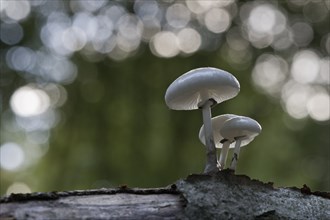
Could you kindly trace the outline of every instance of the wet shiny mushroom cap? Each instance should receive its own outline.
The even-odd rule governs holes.
[[[165,95],[165,100],[167,105],[170,109],[177,110],[190,110],[197,109],[202,107],[206,101],[211,100],[215,103],[213,105],[223,102],[236,96],[240,90],[240,85],[237,79],[231,74],[223,70],[215,68],[207,67],[192,70],[182,75],[175,80],[168,88]]]

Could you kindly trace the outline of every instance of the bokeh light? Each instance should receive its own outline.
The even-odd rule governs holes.
[[[156,34],[153,38],[151,42],[151,49],[153,53],[157,56],[165,57],[168,58],[176,56],[180,51],[179,49],[177,36],[173,33],[168,31],[163,31],[165,32],[160,32]]]
[[[24,163],[25,157],[24,151],[22,149],[18,144],[14,143],[5,143],[0,146],[0,164],[1,168],[10,171],[14,171],[19,169],[22,165]]]
[[[76,12],[81,11],[85,11],[94,12],[98,10],[106,4],[106,0],[100,0],[96,1],[90,0],[86,0],[82,1],[70,1],[70,5],[72,10]]]
[[[138,48],[140,44],[143,31],[143,24],[140,20],[139,18],[134,15],[130,15],[128,14],[121,17],[118,22],[118,28],[117,43],[119,48],[124,51],[128,53],[132,52]]]
[[[29,48],[25,47],[13,47],[7,52],[6,57],[6,59],[8,66],[15,70],[22,71],[28,71],[32,69],[36,64],[36,55],[34,51]]]
[[[0,29],[0,37],[1,41],[9,45],[13,45],[18,43],[22,40],[23,36],[23,30],[20,24],[16,22],[12,22],[8,23],[5,23],[1,24]]]
[[[177,33],[177,37],[178,41],[178,45],[181,51],[186,54],[194,53],[195,52],[200,48],[202,41],[200,34],[195,30],[191,28],[186,28]]]
[[[33,131],[41,131],[48,130],[52,128],[57,124],[60,119],[58,113],[53,110],[50,110],[43,113],[44,114],[39,114],[35,116],[27,117],[20,117],[18,115],[15,119],[17,124],[23,129],[28,132]]]
[[[200,118],[191,113],[174,113],[168,110],[162,100],[167,85],[181,73],[200,66],[215,66],[232,72],[241,82],[242,92],[234,101],[223,104],[220,109],[214,108],[214,115],[226,112],[234,112],[257,118],[265,128],[254,146],[265,146],[256,166],[242,156],[242,172],[267,181],[274,179],[283,185],[310,184],[321,190],[328,189],[329,181],[319,178],[326,173],[324,166],[329,156],[322,152],[329,147],[329,122],[330,48],[329,17],[330,1],[312,0],[265,1],[165,0],[108,1],[104,0],[36,1],[21,0],[17,1],[1,1],[1,74],[0,119],[1,168],[5,171],[1,179],[1,193],[40,191],[38,186],[50,191],[65,167],[67,180],[56,184],[60,187],[88,188],[98,181],[110,186],[124,182],[144,186],[164,185],[188,172],[198,172],[203,161],[198,143],[194,137]],[[26,170],[41,181],[31,181],[25,174]],[[310,151],[308,144],[313,134],[315,150]],[[89,173],[86,177],[76,176],[79,169]],[[63,163],[54,168],[54,159],[60,158]],[[282,170],[290,163],[285,160],[297,162],[289,169]],[[174,158],[178,162],[167,164],[167,158]],[[259,154],[251,146],[251,157]],[[279,145],[287,148],[278,150]],[[143,172],[136,172],[138,166]],[[197,162],[191,165],[192,158]]]
[[[18,21],[26,18],[29,14],[31,9],[30,2],[27,0],[22,0],[18,1],[1,1],[1,12],[5,13],[6,16],[11,19]]]
[[[328,93],[324,92],[320,92],[315,94],[308,100],[307,107],[309,114],[312,118],[318,121],[326,121],[330,119],[330,97]]]
[[[287,31],[286,26],[287,24],[287,20],[285,16],[279,9],[275,7],[271,4],[257,4],[253,6],[253,3],[247,3],[242,6],[240,13],[241,20],[244,21],[247,33],[246,34],[246,38],[251,42],[254,47],[261,49],[269,46],[275,41],[276,43],[277,38],[283,38],[283,34]],[[289,33],[285,35],[290,36]]]
[[[295,22],[291,27],[293,34],[294,41],[297,46],[303,47],[309,45],[309,43],[313,40],[314,32],[311,26],[306,22]]]
[[[297,53],[293,58],[292,68],[291,70],[292,76],[297,82],[304,83],[309,83],[314,82],[317,77],[320,70],[319,59],[319,57],[312,51],[308,50],[304,50]]]
[[[318,79],[318,83],[326,85],[330,85],[330,57],[326,57],[322,59],[321,58],[320,65],[320,70]]]
[[[190,12],[186,6],[182,4],[174,4],[169,7],[168,8],[166,12],[166,19],[169,25],[173,27],[174,28],[182,28],[186,26],[190,20]]]
[[[257,58],[256,64],[252,73],[252,78],[255,84],[263,89],[267,92],[271,94],[275,94],[275,95],[281,91],[284,82],[287,76],[288,72],[288,65],[286,61],[282,58],[278,56],[270,54],[264,54]]]
[[[13,193],[31,193],[31,190],[27,184],[20,182],[15,182],[9,186],[6,192],[6,195],[9,195]]]
[[[48,95],[43,91],[42,90],[33,88],[29,86],[25,86],[16,90],[14,94],[12,95],[10,104],[13,111],[19,116],[25,117],[34,116],[44,113],[49,107],[50,105],[50,101]]]
[[[206,26],[211,32],[216,33],[221,33],[225,31],[229,28],[231,22],[231,18],[229,13],[225,10],[220,8],[214,8],[210,10],[209,10],[205,16],[205,17],[204,21]]]
[[[328,16],[329,12],[329,5],[327,5],[326,1],[310,1],[304,6],[303,11],[303,12],[306,18],[312,22],[320,22],[326,18]]]
[[[70,27],[63,31],[61,39],[62,41],[63,46],[68,50],[72,52],[81,50],[85,45],[87,40],[86,41],[86,36],[84,32],[79,28],[75,27]]]
[[[309,98],[309,96],[308,92],[302,89],[295,89],[287,98],[285,101],[285,108],[288,113],[294,118],[299,119],[303,119],[301,118],[307,117],[308,113],[307,108],[307,102]]]

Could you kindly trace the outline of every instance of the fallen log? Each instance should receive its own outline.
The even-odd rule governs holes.
[[[63,192],[57,192],[22,194],[13,194],[0,198],[0,220],[15,219],[330,219],[330,192],[312,192],[306,185],[301,188],[276,188],[270,183],[265,183],[255,180],[243,175],[235,175],[227,169],[212,175],[196,174],[180,180],[168,187],[147,189],[122,187],[108,189],[106,188],[91,190],[79,190]]]

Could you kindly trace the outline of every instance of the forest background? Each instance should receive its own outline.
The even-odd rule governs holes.
[[[1,63],[0,98],[1,116],[0,141],[1,195],[17,192],[65,190],[113,187],[124,184],[134,187],[150,187],[165,186],[192,173],[202,173],[205,161],[205,148],[197,137],[202,124],[201,111],[174,111],[167,108],[164,99],[165,92],[170,83],[182,74],[194,68],[210,66],[226,70],[234,75],[241,83],[241,90],[237,97],[216,106],[212,109],[213,116],[228,113],[248,116],[258,121],[263,129],[261,134],[250,144],[242,149],[237,172],[267,182],[274,182],[276,186],[301,186],[306,183],[313,190],[330,191],[330,130],[329,121],[330,47],[329,20],[330,0],[248,1],[167,0],[115,1],[97,0],[91,1],[1,0]]]

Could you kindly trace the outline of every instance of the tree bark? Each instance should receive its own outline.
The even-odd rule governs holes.
[[[124,186],[112,189],[103,189],[79,191],[21,194],[14,194],[0,199],[0,220],[15,219],[330,219],[330,193],[324,192],[313,192],[306,186],[300,189],[296,188],[274,188],[271,183],[264,183],[242,175],[234,175],[230,170],[225,170],[212,175],[190,175],[185,179],[179,180],[174,184],[166,188],[139,189],[129,188]]]

